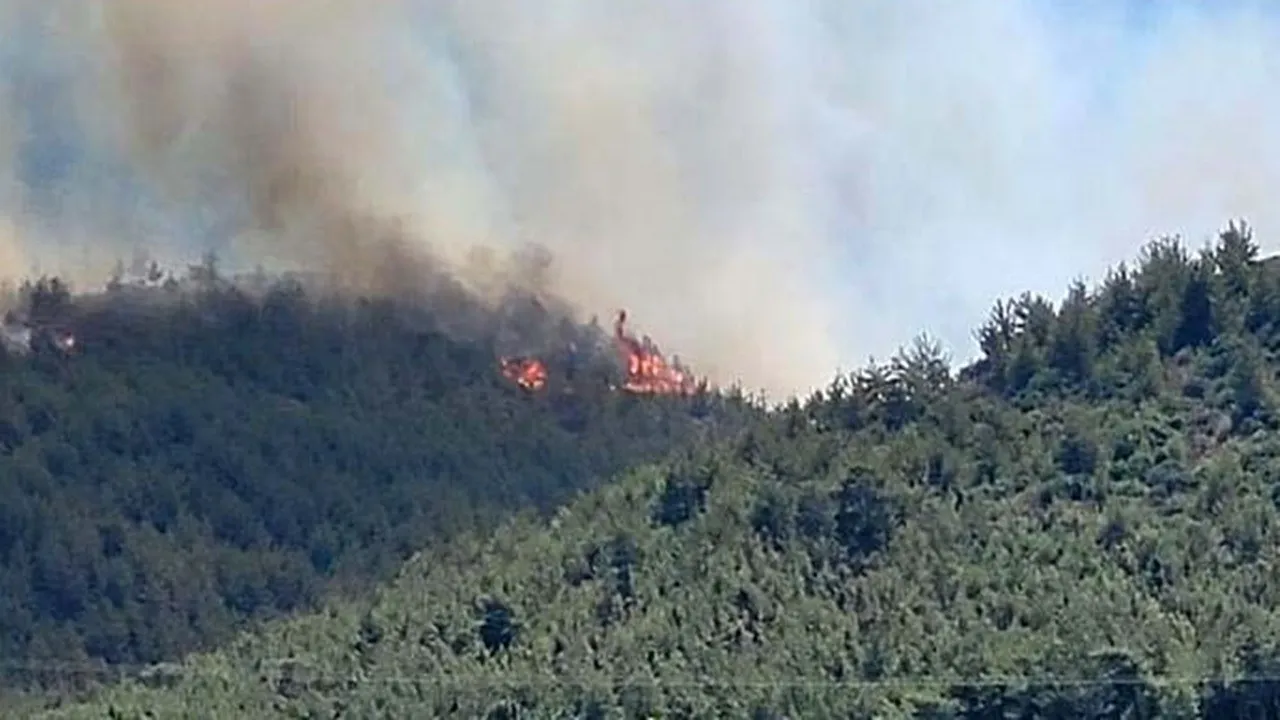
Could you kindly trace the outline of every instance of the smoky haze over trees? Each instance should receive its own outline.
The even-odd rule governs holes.
[[[0,357],[0,673],[9,689],[75,682],[58,668],[152,664],[225,639],[247,622],[313,607],[332,590],[358,591],[399,567],[408,554],[444,537],[481,531],[512,512],[550,510],[623,468],[655,459],[696,438],[719,436],[756,411],[747,401],[708,396],[638,400],[611,390],[622,376],[606,329],[569,321],[552,301],[513,294],[495,306],[444,280],[399,298],[364,299],[316,288],[305,278],[224,278],[213,256],[176,278],[154,266],[113,278],[105,292],[76,295],[56,277],[28,283],[12,296],[7,328],[30,329],[27,347],[8,345]],[[529,394],[499,375],[497,358],[512,349],[543,356],[550,375],[545,393]]]
[[[1124,23],[1125,3],[892,0],[519,1],[515,0],[220,0],[0,0],[0,276],[55,274],[19,292],[0,358],[0,647],[6,689],[48,692],[13,702],[66,702],[101,677],[134,677],[70,714],[397,714],[753,715],[892,714],[934,716],[1276,714],[1275,585],[1278,271],[1238,227],[1202,253],[1162,240],[1094,286],[1074,283],[1059,303],[1030,292],[998,304],[975,334],[976,360],[956,369],[931,339],[771,413],[737,396],[633,397],[589,312],[628,306],[642,328],[701,372],[780,395],[821,385],[838,362],[895,346],[918,327],[935,329],[957,350],[992,296],[1067,284],[1064,273],[1097,273],[1158,227],[1201,235],[1225,216],[1248,214],[1273,234],[1280,172],[1276,13],[1256,3],[1162,3],[1137,30]],[[213,257],[179,280],[115,281],[107,294],[73,295],[61,281],[97,280],[136,244],[168,260],[219,247],[240,266],[307,271],[229,283]],[[530,393],[500,373],[507,356],[542,362]],[[378,596],[307,614],[338,591],[360,592],[402,568]],[[135,676],[139,665],[206,648],[210,654]],[[554,256],[507,256],[528,241]],[[570,504],[558,517],[507,517]],[[272,623],[234,646],[221,640]]]
[[[1274,572],[1280,523],[1279,442],[1280,264],[1260,258],[1248,228],[1232,225],[1213,245],[1194,252],[1172,239],[1150,243],[1135,264],[1118,266],[1096,287],[1074,284],[1059,303],[1030,293],[998,304],[976,333],[983,357],[959,369],[927,335],[889,361],[841,376],[805,401],[753,416],[727,438],[705,437],[571,502],[551,518],[514,518],[489,536],[461,536],[418,552],[375,597],[336,604],[325,613],[278,621],[238,643],[104,690],[90,702],[53,711],[48,717],[140,717],[220,713],[272,717],[398,716],[759,717],[1271,717],[1280,711],[1280,588]]]
[[[1026,289],[1052,293],[1079,272],[1093,278],[1131,252],[1134,239],[1168,231],[1209,238],[1223,217],[1248,216],[1268,236],[1280,222],[1270,191],[1280,180],[1280,105],[1275,96],[1280,15],[1261,2],[980,0],[940,7],[934,0],[620,0],[558,0],[552,7],[520,0],[229,0],[195,5],[164,0],[0,0],[0,273],[23,275],[33,264],[84,283],[139,244],[167,259],[216,249],[237,266],[285,264],[349,272],[353,283],[376,283],[383,259],[359,228],[403,220],[406,243],[454,257],[480,245],[506,249],[530,240],[549,246],[561,264],[557,286],[587,312],[626,305],[664,342],[722,383],[739,379],[776,397],[821,386],[832,368],[888,354],[926,326],[964,357],[975,351],[968,335],[994,298]]]

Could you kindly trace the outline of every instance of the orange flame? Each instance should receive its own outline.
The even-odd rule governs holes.
[[[655,395],[692,395],[697,393],[699,385],[696,379],[680,366],[678,362],[669,362],[647,336],[640,341],[626,331],[626,310],[620,310],[615,325],[615,344],[621,360],[626,368],[626,377],[620,389],[631,393]],[[519,356],[500,358],[501,373],[508,379],[530,392],[542,390],[547,383],[548,371],[544,362],[536,357]]]
[[[517,357],[515,358],[502,358],[500,362],[503,375],[526,390],[531,391],[541,390],[545,385],[548,373],[545,365],[537,358]]]
[[[677,394],[688,395],[696,392],[697,382],[680,368],[668,362],[646,336],[643,342],[626,333],[626,310],[620,310],[615,325],[615,339],[619,354],[627,368],[627,377],[622,389],[630,392],[645,394]]]

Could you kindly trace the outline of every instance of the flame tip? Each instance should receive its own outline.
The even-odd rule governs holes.
[[[615,327],[616,347],[620,358],[626,367],[626,378],[621,386],[622,390],[636,394],[693,395],[699,391],[700,382],[684,370],[677,359],[670,363],[664,358],[655,343],[645,334],[641,342],[625,331],[626,309],[619,309]],[[546,384],[548,373],[545,365],[540,359],[529,357],[504,357],[499,360],[502,372],[507,378],[529,391],[541,390]]]

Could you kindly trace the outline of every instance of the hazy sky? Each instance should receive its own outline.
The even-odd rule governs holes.
[[[925,12],[923,2],[903,2],[880,17],[899,16],[894,31],[875,39],[868,24],[866,41],[880,47],[871,72],[848,71],[847,81],[865,92],[855,105],[874,120],[860,149],[872,159],[848,164],[864,184],[841,241],[847,254],[840,270],[853,267],[859,278],[850,284],[853,336],[875,347],[892,346],[915,328],[932,330],[963,354],[973,347],[968,334],[995,296],[1030,289],[1059,297],[1072,277],[1098,278],[1109,264],[1134,257],[1144,240],[1160,234],[1181,234],[1197,246],[1233,217],[1244,216],[1257,228],[1264,248],[1276,248],[1277,214],[1272,197],[1280,169],[1280,105],[1272,98],[1280,80],[1276,17],[1242,2],[958,2],[950,12]],[[858,319],[856,308],[881,307],[874,318]]]
[[[1032,289],[1058,298],[1073,277],[1093,279],[1156,235],[1178,233],[1197,246],[1233,217],[1248,218],[1268,250],[1280,233],[1280,99],[1280,23],[1258,3],[1118,0],[707,0],[695,4],[676,0],[331,0],[325,3],[234,0],[199,5],[146,0],[0,0],[0,201],[0,269],[21,273],[35,263],[95,269],[140,244],[168,256],[217,246],[233,258],[352,264],[365,247],[333,228],[367,215],[401,218],[414,241],[459,253],[479,243],[501,247],[532,239],[552,249],[560,268],[559,287],[590,314],[625,304],[644,331],[721,379],[740,378],[778,394],[810,387],[929,331],[964,358],[973,351],[970,333],[996,298]]]

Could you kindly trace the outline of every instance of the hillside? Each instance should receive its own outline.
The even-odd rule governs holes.
[[[690,439],[729,431],[750,405],[705,395],[639,398],[609,389],[621,371],[604,332],[572,322],[552,305],[514,294],[494,309],[448,286],[404,298],[362,299],[315,289],[299,279],[259,277],[257,284],[221,278],[212,260],[177,280],[152,267],[149,278],[115,280],[106,292],[74,295],[55,278],[27,285],[15,296],[0,358],[0,669],[7,686],[74,686],[84,679],[173,658],[228,638],[246,622],[314,607],[333,590],[358,591],[387,576],[432,540],[488,527],[513,511],[551,509],[636,463],[654,460]],[[547,387],[532,394],[501,375],[498,351],[547,352]]]
[[[1170,240],[1149,245],[1136,269],[1119,268],[1095,289],[1075,286],[1059,306],[1030,295],[998,306],[979,334],[985,357],[954,373],[939,348],[923,340],[891,362],[836,380],[828,390],[760,419],[742,437],[701,443],[569,504],[553,518],[517,517],[488,538],[470,534],[415,556],[374,599],[278,623],[222,649],[117,686],[88,705],[64,708],[49,717],[464,717],[1082,717],[1273,716],[1280,711],[1280,580],[1278,562],[1280,440],[1277,436],[1276,353],[1280,346],[1280,273],[1259,262],[1248,232],[1234,227],[1197,257]]]

